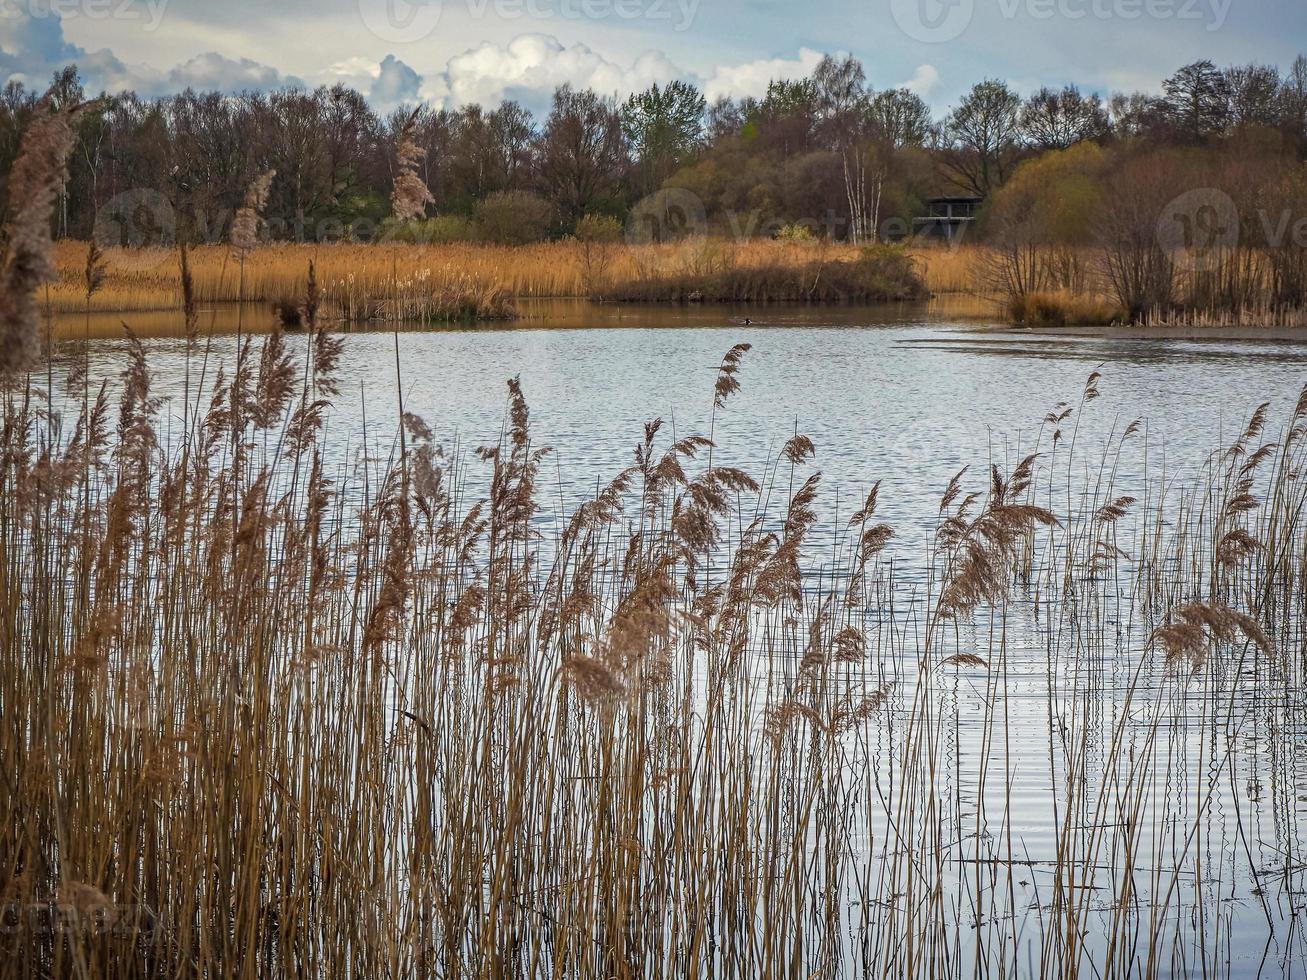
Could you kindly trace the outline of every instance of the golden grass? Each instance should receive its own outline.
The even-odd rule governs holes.
[[[966,244],[950,245],[941,243],[930,245],[917,245],[910,250],[926,283],[928,289],[935,294],[978,294],[984,292],[981,278],[987,259],[988,251],[983,246]]]
[[[374,319],[433,320],[495,318],[511,315],[513,300],[534,297],[582,298],[615,293],[662,298],[694,292],[677,285],[729,275],[753,284],[741,294],[765,298],[769,278],[780,286],[806,269],[856,262],[860,249],[817,242],[700,240],[668,245],[585,244],[568,240],[524,246],[501,246],[473,243],[430,245],[387,244],[265,245],[253,250],[242,269],[225,246],[206,246],[191,252],[196,298],[202,306],[238,301],[293,305],[304,289],[309,261],[316,262],[326,317],[358,322]],[[953,315],[1003,319],[1030,326],[1105,325],[1123,320],[1124,313],[1097,271],[1100,256],[1087,249],[1077,254],[1084,284],[1077,290],[1047,288],[1013,303],[990,285],[996,252],[982,245],[938,245],[908,247],[907,254],[930,294]],[[182,303],[176,251],[110,249],[107,253],[107,276],[89,304],[93,314],[177,311]],[[56,313],[84,312],[86,306],[83,282],[87,245],[64,240],[55,249],[59,280],[38,298]],[[1156,321],[1252,326],[1299,326],[1303,312],[1259,310],[1239,313],[1166,312]]]
[[[352,274],[356,292],[383,295],[396,275],[403,281],[419,276],[464,277],[472,283],[501,289],[510,297],[588,297],[604,281],[611,283],[641,279],[659,270],[679,272],[706,263],[727,261],[742,268],[808,264],[818,255],[827,261],[852,261],[860,250],[847,246],[758,240],[738,243],[716,241],[691,245],[583,245],[570,241],[514,246],[462,243],[431,245],[382,244],[263,245],[252,252],[244,267],[244,296],[248,301],[273,302],[302,293],[308,261],[314,260],[324,292],[347,296]],[[93,310],[108,312],[154,311],[180,308],[180,281],[174,249],[125,250],[116,248],[107,250],[108,276],[91,304]],[[986,251],[979,246],[914,246],[908,250],[929,291],[936,294],[975,294]],[[235,302],[241,294],[240,271],[226,246],[202,246],[191,253],[198,302]],[[81,283],[87,245],[63,240],[54,251],[60,280],[49,289],[49,300],[55,312],[81,312],[86,304]]]
[[[316,262],[321,287],[327,296],[349,297],[351,275],[354,295],[384,296],[397,276],[402,282],[422,277],[461,278],[485,288],[498,288],[511,297],[587,297],[595,290],[597,276],[608,282],[636,280],[662,271],[677,272],[725,262],[741,268],[807,264],[815,260],[850,261],[858,258],[859,249],[847,246],[757,240],[740,243],[714,241],[689,245],[583,245],[570,241],[514,246],[461,243],[434,245],[383,244],[265,245],[254,250],[245,263],[243,293],[247,301],[274,302],[301,294],[309,260]],[[90,303],[94,312],[173,311],[181,306],[180,277],[175,249],[128,250],[115,248],[107,250],[107,278]],[[974,287],[972,276],[979,260],[975,248],[910,248],[914,261],[932,293],[970,292]],[[202,246],[190,253],[198,303],[235,302],[242,294],[241,269],[225,246]],[[55,312],[82,312],[86,306],[82,281],[87,244],[63,240],[54,250],[60,280],[48,290],[48,299]]]
[[[1149,325],[1160,328],[1191,328],[1203,330],[1230,328],[1238,330],[1277,330],[1300,331],[1307,328],[1307,308],[1255,308],[1226,312],[1215,312],[1203,309],[1187,310],[1153,311],[1148,320]]]
[[[1005,312],[1010,321],[1018,325],[1035,327],[1100,326],[1125,323],[1129,316],[1118,304],[1106,299],[1063,291],[1053,291],[1012,298],[1006,303]]]
[[[838,303],[870,304],[893,302],[920,302],[930,298],[912,257],[892,247],[866,248],[850,259],[830,257],[828,249],[815,247],[799,250],[777,250],[769,255],[755,249],[747,262],[730,253],[713,257],[712,246],[705,246],[704,253],[679,269],[641,269],[638,278],[618,281],[597,291],[596,299],[623,302],[687,302],[761,304],[778,302],[827,304]]]
[[[438,318],[443,311],[467,305],[482,307],[492,316],[502,312],[507,301],[499,277],[488,274],[492,263],[471,261],[454,246],[450,250],[396,246],[321,246],[269,245],[252,250],[242,265],[226,247],[210,246],[193,249],[190,258],[196,301],[201,304],[245,302],[274,303],[296,300],[304,291],[310,262],[316,262],[319,287],[329,313],[345,319],[365,319],[387,314],[388,307],[397,307],[406,319]],[[106,249],[106,277],[89,302],[92,312],[126,312],[176,310],[182,307],[180,271],[176,249]],[[42,297],[57,314],[86,310],[83,276],[87,244],[61,241],[55,253],[59,279]]]
[[[303,291],[309,260],[316,262],[319,282],[325,297],[358,304],[361,296],[385,298],[396,281],[466,281],[471,288],[500,290],[509,297],[588,297],[597,266],[608,281],[635,279],[656,270],[681,270],[703,261],[705,250],[715,261],[727,254],[731,263],[744,267],[811,260],[815,247],[783,242],[712,243],[693,245],[590,245],[590,269],[585,246],[569,241],[520,246],[500,246],[470,243],[431,245],[383,244],[264,245],[252,251],[244,266],[243,298],[266,303],[299,296]],[[90,304],[94,311],[123,312],[181,308],[181,293],[176,251],[168,249],[125,250],[107,249],[108,276]],[[242,295],[241,270],[225,246],[202,246],[191,251],[197,302],[234,302]],[[55,251],[60,280],[49,289],[49,300],[55,312],[80,312],[86,307],[82,279],[87,245],[64,240]],[[828,259],[853,259],[857,249],[832,246],[819,249]]]

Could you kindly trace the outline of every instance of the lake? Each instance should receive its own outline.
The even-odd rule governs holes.
[[[812,438],[824,483],[850,513],[874,481],[883,481],[883,515],[899,528],[925,533],[934,526],[938,496],[962,465],[982,469],[1026,452],[1056,403],[1077,403],[1089,374],[1100,371],[1103,396],[1085,422],[1084,440],[1093,449],[1134,420],[1142,420],[1152,462],[1175,470],[1193,464],[1246,422],[1259,403],[1271,402],[1273,419],[1292,406],[1307,378],[1307,345],[1285,340],[1243,342],[1032,333],[944,317],[926,308],[733,310],[597,306],[569,301],[525,303],[525,320],[504,329],[491,325],[465,330],[402,330],[398,335],[405,410],[425,418],[440,444],[474,446],[497,439],[504,419],[507,378],[521,376],[537,445],[551,447],[550,463],[566,470],[568,478],[548,481],[571,506],[630,463],[645,422],[660,417],[683,433],[708,430],[713,382],[721,356],[735,343],[750,343],[739,394],[716,420],[717,441],[730,464],[755,467],[774,456],[796,430]],[[342,388],[329,425],[356,448],[366,420],[370,451],[386,456],[395,444],[398,413],[395,332],[378,330],[346,334]],[[156,392],[170,400],[170,417],[179,422],[185,342],[148,333],[181,331],[177,315],[126,315],[97,321],[97,330],[143,318]],[[208,381],[221,363],[230,371],[235,345],[235,314],[201,315],[201,334],[213,333]],[[96,341],[91,374],[111,379],[124,365],[124,341]],[[1141,478],[1143,457],[1124,459],[1121,486]],[[270,327],[264,311],[249,310],[245,329]],[[81,321],[69,316],[64,332],[75,336]],[[292,352],[303,335],[289,334]]]

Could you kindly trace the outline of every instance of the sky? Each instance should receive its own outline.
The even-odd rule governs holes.
[[[1022,93],[1073,82],[1095,92],[1155,90],[1176,67],[1205,57],[1221,64],[1256,62],[1286,66],[1307,49],[1307,3],[1298,0],[747,0],[0,0],[0,74],[40,89],[62,65],[77,63],[89,89],[161,95],[191,87],[232,92],[343,82],[363,92],[380,112],[419,100],[445,107],[517,99],[537,112],[546,107],[554,87],[566,82],[618,97],[674,78],[695,82],[708,97],[761,95],[771,79],[808,75],[823,53],[851,54],[862,60],[874,88],[907,86],[942,112],[982,77],[1002,78]]]

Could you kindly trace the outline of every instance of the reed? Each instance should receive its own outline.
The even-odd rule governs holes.
[[[57,106],[50,92],[35,105],[33,122],[23,136],[8,181],[8,200],[0,247],[0,375],[29,368],[39,359],[41,340],[36,290],[56,279],[56,270],[51,260],[51,211],[68,174],[67,162],[76,140],[75,124],[88,105]]]
[[[659,245],[564,240],[534,245],[408,244],[260,245],[249,252],[242,273],[226,247],[203,247],[192,250],[196,299],[203,305],[249,301],[293,312],[304,287],[304,271],[313,260],[321,273],[325,316],[357,323],[371,320],[460,321],[512,318],[516,300],[534,297],[570,297],[662,302],[687,300],[864,302],[932,297],[971,303],[976,315],[1000,315],[1017,324],[1044,327],[1138,322],[1165,325],[1297,328],[1303,325],[1303,307],[1295,301],[1298,258],[1287,251],[1240,250],[1208,272],[1171,271],[1176,303],[1129,317],[1114,293],[1107,254],[1095,249],[1035,249],[1030,259],[1032,277],[1028,286],[1015,290],[997,284],[995,270],[1005,262],[999,251],[984,245],[915,245],[894,253],[910,263],[882,258],[876,275],[861,275],[862,249],[814,241],[730,241],[699,239]],[[105,279],[90,302],[91,313],[160,312],[181,309],[181,284],[170,251],[107,249]],[[87,245],[63,241],[53,248],[58,280],[49,288],[48,305],[55,313],[86,312],[83,282]]]
[[[1307,392],[1276,432],[1265,408],[1183,481],[1163,471],[1124,487],[1120,464],[1149,434],[1140,423],[1112,430],[1095,459],[1080,428],[1112,414],[1097,373],[1070,407],[1059,403],[1020,458],[981,460],[939,491],[939,517],[925,550],[887,523],[881,486],[860,488],[857,511],[834,522],[809,439],[799,433],[751,472],[723,465],[714,440],[650,420],[628,465],[570,512],[551,509],[524,385],[509,381],[502,433],[476,451],[441,445],[428,422],[397,410],[392,444],[344,451],[329,420],[341,387],[341,345],[318,321],[316,287],[305,297],[303,337],[242,338],[232,374],[198,338],[189,347],[186,411],[158,401],[144,344],[130,336],[123,377],[46,405],[20,377],[5,390],[0,443],[0,872],[0,977],[580,976],[585,977],[955,976],[1146,977],[1231,974],[1231,882],[1273,885],[1239,847],[1212,853],[1212,813],[1240,791],[1230,755],[1249,738],[1277,753],[1303,709]],[[1287,971],[1304,956],[1302,931],[1274,932],[1302,910],[1294,780],[1270,786],[1289,858],[1265,912],[1272,962]],[[704,403],[725,414],[750,369],[745,345],[730,350]],[[1055,813],[1055,839],[1032,859],[1019,836],[1028,807]],[[1017,698],[1047,701],[1046,748],[1009,723]],[[1018,746],[1045,768],[1047,783],[1016,801]],[[1027,614],[1037,623],[1035,652],[1011,645],[1010,627]]]
[[[886,247],[864,249],[853,258],[828,258],[825,248],[814,248],[797,259],[792,254],[778,255],[768,262],[739,263],[733,251],[722,255],[707,244],[692,254],[682,268],[641,268],[636,279],[613,283],[595,294],[597,299],[617,302],[798,303],[873,303],[923,301],[930,296],[912,258],[903,250]]]
[[[911,250],[929,290],[934,294],[975,294],[985,292],[982,275],[990,252],[984,245],[954,244],[915,245]]]
[[[1009,299],[1006,312],[1009,320],[1016,325],[1039,327],[1091,326],[1122,324],[1128,322],[1128,316],[1122,308],[1109,300],[1066,292],[1059,291],[1014,295]]]
[[[324,290],[334,292],[338,304],[360,308],[386,302],[395,281],[428,283],[471,295],[487,292],[510,298],[545,297],[583,297],[591,294],[596,251],[603,251],[605,276],[615,281],[636,277],[638,269],[683,268],[684,248],[674,245],[627,246],[619,243],[580,243],[568,241],[518,246],[500,246],[469,243],[434,245],[385,244],[261,245],[250,254],[245,269],[245,298],[263,303],[294,299],[302,293],[307,262],[315,261]],[[93,310],[119,312],[177,309],[180,305],[180,282],[171,251],[106,249],[108,276],[93,305]],[[234,302],[240,297],[237,271],[225,247],[204,245],[191,251],[197,300],[203,304]],[[50,291],[54,310],[80,312],[84,305],[77,284],[87,247],[84,243],[60,242],[54,252],[60,278]],[[731,246],[733,261],[743,266],[765,264],[795,250],[782,243],[760,242]],[[857,252],[838,248],[831,255],[847,257]]]
[[[427,291],[463,297],[495,316],[515,299],[534,297],[588,297],[623,282],[681,277],[703,269],[721,266],[790,278],[811,264],[857,261],[861,250],[844,246],[762,241],[646,245],[568,240],[534,245],[502,246],[468,243],[432,245],[406,244],[259,245],[249,252],[244,271],[244,297],[259,303],[294,303],[302,291],[308,261],[316,262],[326,301],[342,316],[364,314],[388,304],[397,283],[426,284]],[[92,303],[92,312],[151,312],[181,308],[181,284],[171,252],[166,249],[131,249],[106,249],[107,277]],[[202,304],[237,302],[241,295],[239,270],[225,246],[202,246],[191,250],[196,299]],[[85,304],[79,285],[87,247],[84,243],[59,242],[53,251],[59,279],[50,289],[50,301],[55,312],[82,312]],[[930,252],[909,251],[932,291],[945,291],[951,284],[934,271],[942,260]]]
[[[1307,320],[1299,282],[1305,254],[1300,246],[1215,248],[1191,253],[1167,252],[1150,239],[1130,246],[1073,248],[1025,243],[969,251],[967,261],[956,257],[949,262],[958,269],[966,268],[974,292],[996,299],[1011,323],[1045,327],[1119,324],[1239,328],[1300,328]]]

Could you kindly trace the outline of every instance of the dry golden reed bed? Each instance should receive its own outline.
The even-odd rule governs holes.
[[[435,245],[387,244],[261,245],[248,252],[243,267],[227,246],[203,246],[190,252],[197,302],[204,305],[245,302],[293,310],[304,290],[309,262],[315,262],[325,318],[347,321],[474,321],[512,318],[516,300],[537,297],[664,301],[715,293],[749,304],[795,298],[796,293],[814,301],[916,298],[927,295],[943,299],[949,316],[1003,321],[1029,327],[1126,325],[1132,322],[1103,273],[1104,254],[1093,249],[1036,249],[1045,265],[1074,265],[1073,286],[1051,280],[1024,292],[1012,292],[1000,250],[981,244],[933,245],[870,249],[820,242],[699,239],[664,245],[562,241],[514,247],[469,243]],[[88,301],[91,313],[176,313],[182,304],[177,252],[171,249],[113,250],[105,252],[105,279]],[[1307,328],[1307,309],[1271,309],[1254,301],[1235,309],[1211,308],[1196,300],[1173,308],[1149,310],[1138,319],[1156,327]],[[84,313],[88,305],[85,287],[86,243],[62,241],[54,249],[58,278],[39,298],[43,307],[57,314]],[[1202,278],[1176,271],[1176,294],[1201,293]],[[1227,258],[1264,268],[1267,256],[1254,250]],[[806,282],[826,287],[809,294]]]
[[[226,246],[202,246],[190,253],[197,301],[203,304],[235,301],[276,302],[302,296],[309,260],[315,261],[320,287],[328,301],[357,306],[384,301],[393,293],[396,279],[412,292],[424,283],[505,300],[530,297],[587,297],[607,282],[630,281],[661,272],[678,272],[728,264],[749,267],[778,263],[797,266],[818,261],[851,261],[860,253],[853,247],[762,241],[739,243],[710,241],[693,245],[591,245],[565,241],[526,246],[497,246],[477,244],[421,245],[393,244],[261,245],[245,260],[243,286],[240,267]],[[177,254],[174,249],[123,250],[107,249],[107,278],[89,302],[93,311],[128,312],[181,309],[182,299]],[[911,254],[930,291],[938,293],[966,292],[974,288],[975,249],[912,249]],[[60,280],[49,288],[48,301],[57,313],[83,312],[87,305],[83,281],[87,244],[63,240],[54,251]]]

